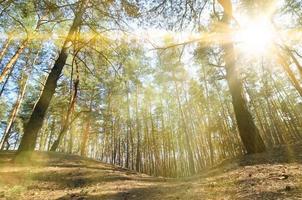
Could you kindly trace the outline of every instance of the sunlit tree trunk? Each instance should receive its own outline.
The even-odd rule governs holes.
[[[233,43],[229,41],[221,45],[224,51],[224,59],[226,67],[226,71],[227,81],[232,98],[232,101],[239,131],[241,139],[246,149],[247,153],[256,153],[265,151],[265,147],[264,143],[254,122],[252,116],[247,107],[246,102],[243,95],[242,83],[240,80],[239,75],[236,69],[236,64]],[[218,0],[224,9],[224,14],[222,22],[225,26],[222,27],[226,29],[226,38],[230,38],[231,31],[229,27],[231,22],[232,16],[232,6],[230,0]]]
[[[11,42],[13,38],[12,35],[9,34],[8,37],[4,43],[2,49],[0,53],[0,63],[1,63],[3,58],[6,53]]]
[[[18,59],[19,57],[22,53],[26,47],[29,41],[28,39],[24,39],[26,40],[22,41],[16,52],[13,56],[5,66],[2,71],[0,75],[0,83],[3,82],[4,79],[11,70]]]

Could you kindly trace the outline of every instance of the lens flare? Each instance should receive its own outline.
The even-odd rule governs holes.
[[[261,55],[269,53],[273,43],[275,35],[271,24],[268,20],[262,19],[257,19],[259,20],[251,21],[247,21],[244,26],[241,27],[234,35],[234,39],[237,45],[237,46],[242,52],[251,54],[256,55]]]

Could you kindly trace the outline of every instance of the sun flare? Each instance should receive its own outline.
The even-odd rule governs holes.
[[[243,23],[247,25],[241,27],[235,34],[235,40],[238,47],[242,52],[247,52],[250,54],[257,55],[261,55],[269,53],[273,43],[275,35],[271,24],[268,20],[262,19],[261,19],[253,21],[249,21],[245,23]]]

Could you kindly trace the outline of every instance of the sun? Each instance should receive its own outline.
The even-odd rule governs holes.
[[[275,35],[272,24],[267,20],[264,18],[260,18],[256,20],[250,20],[244,23],[244,26],[241,26],[239,30],[235,32],[234,37],[237,46],[242,52],[251,54],[252,55],[261,55],[269,53],[271,49],[274,42]]]

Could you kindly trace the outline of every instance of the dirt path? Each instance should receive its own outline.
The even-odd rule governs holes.
[[[13,155],[13,153],[4,152],[0,153],[0,199],[59,199],[57,200],[72,199],[133,200],[165,200],[186,199],[190,200],[209,199],[302,199],[302,150],[301,145],[293,145],[276,149],[270,152],[253,156],[247,156],[230,161],[226,161],[214,169],[209,170],[198,176],[179,180],[174,179],[156,178],[115,167],[98,162],[79,157],[56,153],[44,153],[38,152],[34,154],[35,165],[27,165],[16,165],[9,162]]]

